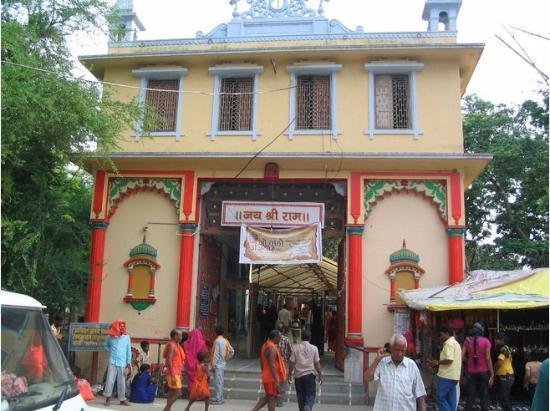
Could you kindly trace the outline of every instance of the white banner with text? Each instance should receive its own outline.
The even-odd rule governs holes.
[[[317,223],[299,227],[280,229],[275,229],[263,228],[246,225],[241,225],[240,248],[239,264],[274,264],[285,265],[311,263],[320,263],[322,258],[322,248],[321,227],[321,223]]]

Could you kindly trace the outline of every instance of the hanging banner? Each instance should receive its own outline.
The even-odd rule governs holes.
[[[321,225],[322,224],[318,223],[300,227],[276,230],[245,225],[241,225],[240,248],[240,255],[239,262],[242,264],[274,264],[285,265],[311,263],[320,263],[322,256]]]
[[[321,228],[324,228],[324,203],[296,202],[278,202],[222,201],[221,226],[241,226],[241,224],[269,227],[280,227],[301,226],[310,224],[321,223]]]

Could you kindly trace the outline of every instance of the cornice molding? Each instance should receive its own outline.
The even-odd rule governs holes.
[[[108,42],[109,48],[119,48],[156,46],[179,45],[210,45],[220,43],[238,43],[261,42],[269,42],[307,40],[371,39],[385,39],[389,40],[404,39],[456,38],[457,32],[373,32],[369,33],[359,32],[350,32],[348,33],[312,34],[283,34],[272,36],[243,37],[239,36],[222,38],[203,37],[195,38],[171,39],[145,40],[114,42]]]

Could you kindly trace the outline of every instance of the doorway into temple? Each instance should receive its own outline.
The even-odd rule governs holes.
[[[200,232],[195,327],[200,328],[208,341],[214,338],[213,330],[216,325],[223,325],[239,358],[255,358],[268,332],[274,328],[279,312],[284,306],[290,313],[291,321],[289,325],[288,335],[297,343],[300,339],[300,331],[308,327],[312,332],[312,342],[319,347],[320,353],[343,354],[345,297],[344,282],[344,231],[346,215],[346,182],[305,182],[202,182]],[[318,263],[290,264],[239,264],[241,228],[222,226],[224,201],[243,201],[251,202],[320,203],[324,205],[322,237],[323,256]]]

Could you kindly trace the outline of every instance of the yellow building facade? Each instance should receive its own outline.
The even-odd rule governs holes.
[[[233,19],[194,39],[141,41],[136,33],[143,28],[129,1],[119,2],[126,32],[110,44],[108,54],[79,58],[113,95],[123,101],[138,101],[157,114],[152,126],[138,120],[134,128],[124,132],[108,163],[101,153],[86,159],[87,169],[96,176],[91,216],[93,230],[87,322],[107,322],[123,317],[134,340],[164,341],[171,328],[200,329],[211,339],[214,325],[222,324],[236,343],[240,355],[254,357],[259,336],[257,305],[300,305],[306,301],[338,311],[338,364],[343,367],[347,344],[373,349],[383,345],[394,331],[404,332],[406,313],[397,295],[397,289],[460,282],[464,272],[464,191],[490,160],[490,155],[464,153],[460,100],[482,52],[482,44],[459,44],[456,40],[456,19],[461,1],[427,1],[422,16],[428,23],[428,31],[415,33],[368,33],[359,28],[352,30],[324,16],[321,2],[318,10],[309,9],[305,1],[291,0],[277,2],[254,0],[242,12],[234,1]],[[307,273],[300,277],[285,276],[283,263],[276,281],[262,288],[262,270],[274,267],[239,263],[239,227],[224,225],[225,203],[236,201],[245,213],[264,203],[280,207],[323,204],[322,241],[337,244],[338,254],[334,278],[324,271],[323,264],[303,264]]]

